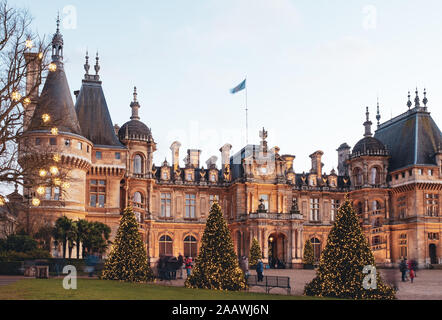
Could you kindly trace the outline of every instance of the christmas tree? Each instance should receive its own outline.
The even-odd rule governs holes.
[[[255,268],[257,266],[258,262],[258,261],[262,256],[262,252],[258,242],[256,238],[254,238],[252,242],[252,245],[250,251],[249,264],[251,268]]]
[[[147,253],[140,234],[138,230],[138,225],[132,208],[128,207],[124,211],[116,237],[110,253],[105,265],[102,278],[108,280],[118,280],[130,282],[143,282],[152,281],[154,278],[153,273],[147,260]]]
[[[319,267],[316,277],[309,283],[305,287],[304,292],[306,295],[354,299],[395,299],[395,290],[384,284],[378,272],[376,272],[375,281],[367,281],[367,277],[370,278],[369,271],[363,269],[367,266],[375,267],[375,260],[366,238],[362,231],[358,218],[347,196],[345,201],[339,209],[337,214],[335,223],[328,237],[327,244],[321,256]]]
[[[314,253],[312,244],[310,240],[307,240],[305,243],[304,247],[303,262],[305,267],[309,267],[311,268],[314,264]]]
[[[187,279],[185,283],[186,287],[237,291],[247,288],[242,270],[239,268],[238,259],[235,253],[230,231],[224,218],[219,204],[215,202],[210,211],[206,224],[201,247],[193,272]]]

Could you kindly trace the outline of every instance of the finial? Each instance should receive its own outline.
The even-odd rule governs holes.
[[[56,33],[59,33],[60,17],[59,19],[59,10],[57,13],[57,18],[56,22],[57,26]]]
[[[428,101],[428,100],[426,96],[427,93],[425,88],[424,90],[424,97],[423,102],[426,109]]]
[[[416,88],[415,94],[416,92],[415,103],[415,107],[420,107],[420,100],[418,94],[418,88]]]
[[[409,90],[408,93],[408,100],[407,105],[409,109],[411,108],[412,104],[411,99],[411,95]]]
[[[366,107],[366,122],[364,122],[365,132],[364,137],[370,137],[372,136],[371,129],[372,122],[369,119],[369,109],[370,108]]]
[[[376,117],[377,121],[377,125],[379,128],[380,124],[380,120],[381,118],[380,111],[379,102],[379,98],[377,98],[377,113]]]
[[[99,60],[99,55],[97,50],[96,57],[96,63],[94,68],[96,73],[96,76],[98,76],[98,73],[100,69]]]
[[[137,102],[137,89],[135,85],[134,89],[133,98],[134,96],[133,101],[133,102]]]
[[[89,57],[88,55],[88,51],[86,51],[86,55],[85,57],[86,61],[84,65],[84,67],[86,74],[85,76],[89,75],[89,70],[90,66],[88,61]]]

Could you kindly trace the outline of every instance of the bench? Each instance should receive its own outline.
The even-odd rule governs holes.
[[[250,275],[247,279],[247,285],[250,286],[254,286],[265,287],[266,291],[266,293],[269,293],[271,289],[276,288],[280,288],[287,289],[287,294],[291,293],[290,281],[290,277],[272,276],[263,276],[263,280],[258,282],[258,278],[257,275]]]

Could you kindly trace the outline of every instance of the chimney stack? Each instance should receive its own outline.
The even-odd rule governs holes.
[[[345,176],[348,174],[347,171],[347,165],[346,161],[349,159],[350,155],[350,151],[351,147],[346,143],[344,143],[340,145],[340,147],[336,150],[338,153],[338,175],[341,176]]]
[[[172,166],[174,171],[178,168],[179,164],[179,148],[181,147],[181,143],[177,141],[174,141],[170,147],[171,152],[172,150]]]
[[[319,150],[310,155],[310,157],[312,160],[312,166],[311,173],[315,173],[320,178],[322,175],[322,167],[323,165],[321,161],[322,157],[324,153],[322,153],[324,152]]]
[[[228,166],[230,163],[230,152],[232,148],[232,145],[228,144],[225,144],[225,145],[221,147],[219,151],[221,152],[222,169],[224,173],[224,171],[227,164]]]
[[[209,169],[216,168],[216,163],[218,159],[216,156],[213,156],[209,158],[206,162],[207,168]]]
[[[200,156],[201,150],[193,149],[189,149],[188,148],[187,153],[188,164],[194,167],[195,168],[199,168],[200,162]]]

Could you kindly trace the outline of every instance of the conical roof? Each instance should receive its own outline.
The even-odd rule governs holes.
[[[82,135],[78,121],[69,87],[62,63],[59,62],[55,63],[57,67],[55,71],[49,71],[44,87],[40,96],[29,126],[27,131],[44,130],[48,130],[48,125],[43,122],[42,117],[43,114],[48,114],[51,118],[50,125],[58,128],[59,132],[68,132]]]
[[[82,86],[76,102],[75,107],[83,135],[96,145],[114,146],[123,147],[116,135],[102,88],[100,81],[93,81],[83,80]]]

